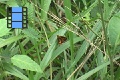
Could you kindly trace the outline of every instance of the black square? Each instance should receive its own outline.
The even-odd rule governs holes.
[[[12,7],[7,7],[7,12],[10,13],[12,12]]]

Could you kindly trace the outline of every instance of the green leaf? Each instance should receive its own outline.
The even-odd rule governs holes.
[[[11,43],[16,41],[24,37],[23,35],[18,35],[20,36],[16,36],[6,39],[2,40],[4,39],[0,39],[0,48]]]
[[[19,7],[16,1],[17,0],[9,0],[9,2],[8,0],[6,4],[10,6],[8,7]]]
[[[28,18],[30,22],[34,23],[35,15],[35,9],[33,4],[28,2],[29,3],[24,4],[26,5],[24,6],[28,8]]]
[[[10,29],[7,28],[7,20],[5,19],[0,19],[0,25],[1,23],[0,30],[0,37],[1,37],[8,34]]]
[[[53,35],[49,40],[51,44],[51,45],[47,51],[43,59],[40,64],[41,68],[44,70],[47,66],[49,63],[51,59],[54,59],[52,58],[51,58],[53,54],[54,48],[55,50],[56,42],[57,37],[55,36],[59,34],[62,35],[67,31],[64,29],[62,29],[60,30]]]
[[[29,71],[34,71],[42,73],[42,71],[39,65],[29,57],[25,55],[16,55],[12,57],[11,60],[14,65],[22,69],[31,70]]]
[[[117,44],[116,39],[118,42],[120,39],[119,40],[117,39],[119,35],[120,37],[120,12],[119,12],[113,16],[110,20],[108,26],[108,34],[109,40],[111,45],[115,45],[116,42]]]
[[[91,70],[83,75],[77,79],[75,80],[86,80],[92,75],[104,68],[111,63],[109,62],[111,61],[106,61],[108,62],[105,62],[99,66]],[[119,59],[120,59],[120,56],[117,56],[117,57],[112,60],[115,61]],[[106,80],[106,79],[105,78],[105,80]]]
[[[46,19],[47,21],[47,13],[50,7],[51,0],[41,0],[41,9],[42,7],[41,12],[41,19],[45,21]]]
[[[9,0],[0,0],[1,3]]]
[[[30,27],[27,28],[29,29],[24,29],[23,32],[24,34],[31,38],[38,40],[39,37],[41,37],[37,34],[39,34],[34,28]]]
[[[19,69],[7,63],[4,63],[4,68],[7,70],[6,73],[7,74],[13,75],[20,78],[22,80],[29,80],[28,77],[25,76],[22,72],[23,71],[17,70]]]

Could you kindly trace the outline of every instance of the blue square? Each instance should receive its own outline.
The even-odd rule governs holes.
[[[12,13],[12,21],[22,21],[22,13]]]
[[[12,22],[12,28],[22,28],[22,22]]]
[[[12,7],[12,12],[22,12],[22,7]]]

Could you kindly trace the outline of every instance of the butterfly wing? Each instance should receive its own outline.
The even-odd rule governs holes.
[[[64,43],[67,39],[66,37],[57,35],[58,43],[60,44]]]

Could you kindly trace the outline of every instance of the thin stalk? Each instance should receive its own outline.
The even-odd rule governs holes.
[[[100,0],[97,1],[99,1],[99,5],[101,17],[103,30],[105,38],[106,51],[106,53],[108,53],[110,61],[110,70],[111,76],[111,80],[114,80],[114,75],[113,62],[113,58],[110,52],[109,44],[108,44],[107,31],[105,27],[105,25],[103,15],[102,8]]]

